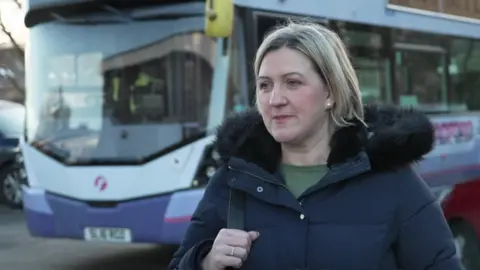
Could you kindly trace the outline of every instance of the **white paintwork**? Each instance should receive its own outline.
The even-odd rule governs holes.
[[[39,187],[53,193],[81,200],[125,200],[165,193],[190,187],[197,167],[200,161],[205,146],[211,142],[213,135],[195,142],[171,153],[141,166],[74,166],[68,167],[48,157],[27,144],[22,144],[22,150],[25,157],[30,186]],[[108,186],[102,191],[95,184],[95,179],[100,176],[107,180]]]

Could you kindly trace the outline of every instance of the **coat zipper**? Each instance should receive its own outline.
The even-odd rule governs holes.
[[[290,192],[290,191],[286,185],[276,182],[269,180],[260,176],[258,176],[249,172],[237,169],[229,165],[228,167],[230,170],[245,174],[256,178],[266,182],[280,186],[284,188]],[[298,202],[301,208],[303,207],[303,200],[299,201]],[[302,210],[302,214],[303,216],[303,212]],[[307,234],[308,236],[308,231]]]

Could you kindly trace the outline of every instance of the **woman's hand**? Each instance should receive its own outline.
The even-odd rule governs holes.
[[[202,270],[223,270],[227,267],[240,268],[245,260],[246,260],[251,248],[252,242],[256,240],[259,236],[259,233],[254,231],[247,232],[235,229],[222,229],[218,233],[211,250],[203,260],[202,265]]]

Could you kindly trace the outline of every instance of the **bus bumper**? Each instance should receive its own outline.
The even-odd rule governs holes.
[[[98,207],[92,206],[86,202],[48,193],[45,190],[23,186],[23,194],[24,212],[29,232],[33,236],[49,238],[62,238],[85,239],[85,228],[126,228],[131,232],[131,242],[140,243],[179,244],[183,237],[190,222],[190,218],[203,195],[204,189],[175,192],[171,194],[155,196],[122,202],[108,207]]]

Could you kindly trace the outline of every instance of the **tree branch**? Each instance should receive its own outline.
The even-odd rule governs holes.
[[[6,27],[1,17],[1,12],[0,15],[0,31],[4,33],[8,38],[10,42],[14,49],[21,58],[22,61],[24,61],[25,54],[24,50],[17,42],[14,38],[12,34]],[[25,94],[23,90],[15,78],[11,76],[6,76],[12,87],[16,90],[17,90],[20,95],[21,99],[24,100],[25,96]],[[20,9],[22,8],[22,4],[21,4],[20,0],[12,0],[16,6]]]
[[[16,79],[10,76],[7,76],[7,78],[10,83],[15,90],[19,93],[20,97],[20,98],[23,102],[25,98],[25,94],[24,92],[16,80]]]
[[[19,9],[22,9],[22,5],[20,1],[21,0],[12,0]]]
[[[22,101],[24,101],[25,97],[25,95],[24,91],[20,86],[18,82],[15,77],[12,77],[9,73],[5,74],[4,79],[7,79],[10,84],[19,94],[19,96]],[[8,67],[3,67],[4,69],[8,71],[9,70]],[[0,64],[0,68],[2,68],[2,66]]]
[[[0,15],[0,29],[8,38],[14,48],[22,59],[24,59],[24,54],[25,56],[24,50],[16,41],[12,35],[5,26]]]

